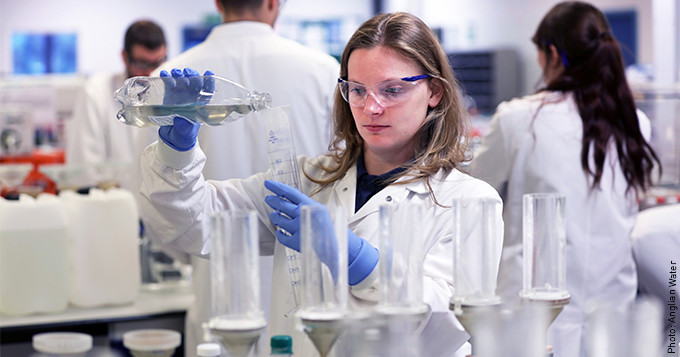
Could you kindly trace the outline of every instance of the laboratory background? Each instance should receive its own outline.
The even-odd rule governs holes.
[[[163,27],[169,60],[204,40],[212,27],[222,23],[214,0],[144,0],[93,1],[0,0],[0,194],[0,238],[0,356],[45,356],[35,347],[40,333],[49,345],[50,334],[61,332],[75,333],[69,343],[86,347],[88,356],[126,356],[134,342],[124,343],[124,337],[154,340],[176,356],[185,356],[182,337],[187,309],[193,303],[191,265],[184,255],[163,250],[146,240],[139,222],[134,189],[105,190],[113,186],[125,186],[128,167],[115,161],[92,168],[98,172],[100,190],[91,189],[89,202],[73,192],[20,205],[7,204],[19,192],[37,196],[40,192],[55,193],[78,181],[79,170],[65,166],[65,137],[76,99],[88,79],[96,74],[124,71],[121,53],[125,29],[136,20],[149,19]],[[558,0],[286,0],[274,28],[278,34],[339,58],[348,39],[364,21],[382,12],[407,11],[421,18],[437,35],[462,86],[473,125],[471,155],[480,142],[498,103],[535,92],[542,84],[542,74],[531,38],[541,18]],[[592,4],[604,12],[622,49],[628,80],[639,108],[652,120],[652,145],[664,169],[640,203],[641,214],[659,208],[678,207],[680,198],[680,0],[591,0]],[[638,249],[647,290],[645,294],[662,300],[659,316],[674,317],[680,301],[668,283],[680,258],[680,216],[675,216],[653,243]],[[673,326],[663,325],[663,345],[677,354],[680,335],[680,315]],[[47,261],[55,267],[45,279],[34,279],[39,263]],[[653,252],[665,252],[661,267]],[[93,234],[106,244],[94,245]],[[654,217],[645,216],[654,231]]]

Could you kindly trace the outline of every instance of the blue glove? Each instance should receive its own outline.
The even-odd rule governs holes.
[[[212,98],[215,88],[215,80],[211,77],[214,73],[207,70],[202,78],[198,72],[190,68],[181,69],[173,68],[170,74],[164,70],[159,72],[164,84],[164,91],[163,104],[167,105],[202,104],[207,104]]]
[[[287,231],[289,235],[279,230],[276,234],[278,240],[284,245],[292,249],[300,251],[300,239],[299,235],[300,227],[300,207],[304,205],[316,205],[323,206],[296,189],[279,182],[267,180],[264,186],[275,194],[266,197],[265,202],[275,211],[270,214],[270,218],[273,224]],[[371,273],[377,264],[379,257],[378,250],[365,240],[359,237],[348,229],[348,281],[351,286],[359,283]],[[327,212],[323,220],[324,232],[319,234],[320,237],[334,238],[334,227],[330,216]],[[317,251],[328,251],[330,244],[322,241],[314,244]],[[321,261],[325,260],[322,254]],[[326,260],[328,266],[333,270]]]
[[[170,74],[164,70],[159,73],[165,85],[164,104],[204,104],[210,101],[211,95],[214,91],[214,80],[203,80],[196,71],[186,67],[184,71],[177,69],[173,69]],[[200,125],[181,116],[177,115],[173,118],[173,125],[163,126],[159,127],[159,137],[169,146],[178,151],[187,151],[193,148],[195,145]],[[214,74],[210,71],[206,71],[204,76],[211,76]]]

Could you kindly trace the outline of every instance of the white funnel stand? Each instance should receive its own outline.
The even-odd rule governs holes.
[[[259,275],[258,217],[254,211],[219,212],[211,217],[211,280],[213,308],[213,314],[209,324],[210,331],[221,342],[232,357],[247,357],[267,324],[260,306]]]
[[[496,312],[501,301],[496,292],[496,285],[503,235],[502,206],[500,200],[491,198],[462,198],[454,200],[452,205],[453,245],[453,281],[454,293],[450,302],[450,308],[471,337],[473,353],[475,349],[474,338],[476,334],[474,328],[476,320],[481,319],[481,313],[490,310]]]
[[[327,207],[320,206],[303,206],[301,210],[300,223],[301,227],[302,283],[302,303],[297,315],[300,319],[306,333],[317,349],[321,357],[326,357],[337,339],[342,333],[346,325],[345,320],[347,313],[348,288],[347,277],[347,228],[346,219],[341,210],[335,210],[333,222]]]

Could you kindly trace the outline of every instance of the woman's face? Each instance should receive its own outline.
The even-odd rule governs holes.
[[[380,157],[387,161],[403,163],[411,159],[413,155],[412,139],[417,131],[424,122],[428,108],[436,106],[441,98],[441,93],[433,95],[429,84],[432,79],[423,79],[416,82],[416,86],[403,101],[385,108],[369,90],[364,106],[350,106],[357,129],[364,141],[364,157]],[[424,74],[416,63],[406,58],[394,50],[386,47],[375,47],[368,49],[358,49],[353,51],[348,60],[348,80],[369,87],[391,80],[420,75]]]

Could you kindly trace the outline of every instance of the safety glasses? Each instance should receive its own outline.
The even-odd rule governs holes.
[[[132,56],[128,54],[129,62],[130,66],[132,66],[142,70],[152,70],[158,67],[162,64],[167,60],[167,56],[164,56],[154,61],[149,61],[140,59],[136,59],[132,57]]]
[[[371,86],[367,86],[340,78],[338,80],[338,87],[343,98],[346,101],[352,106],[359,107],[363,107],[370,92],[376,101],[383,107],[388,107],[399,103],[407,99],[409,95],[416,87],[419,80],[432,77],[426,74],[416,76],[406,77],[399,79],[390,80]]]

